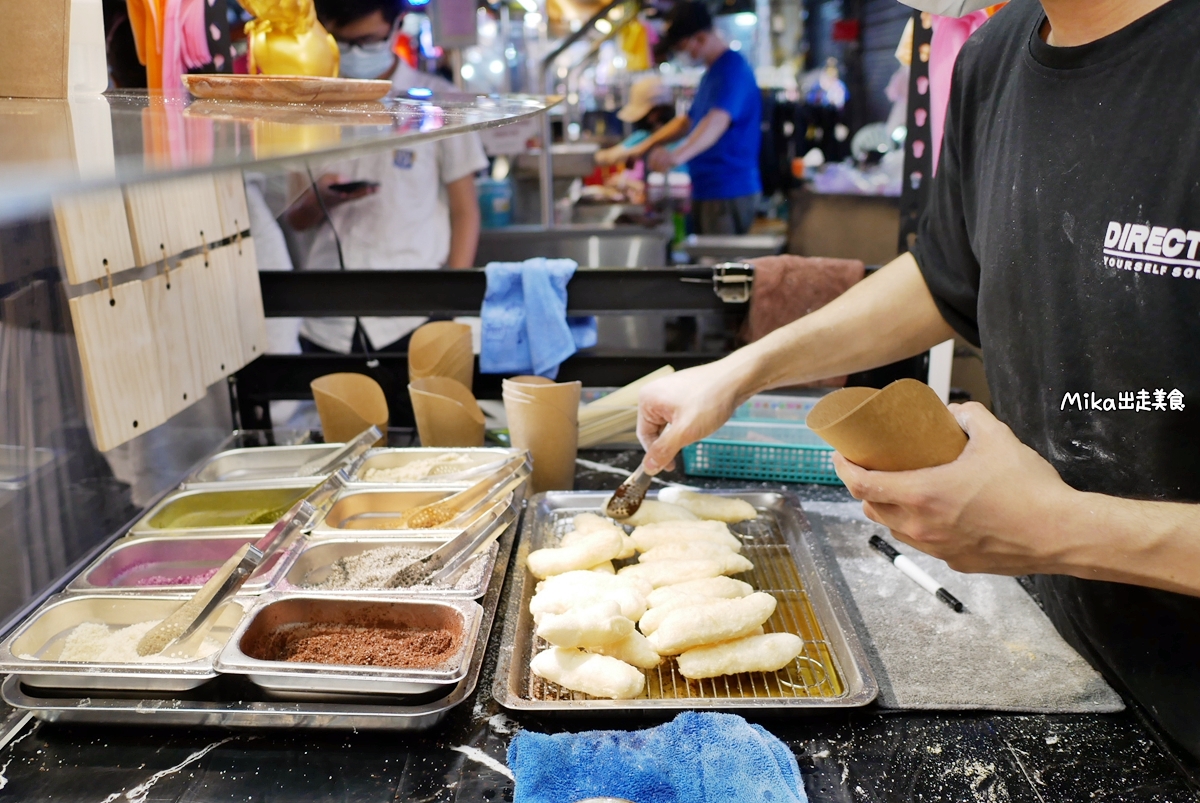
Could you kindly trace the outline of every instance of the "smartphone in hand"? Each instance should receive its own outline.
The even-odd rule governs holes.
[[[334,192],[342,194],[350,194],[359,192],[366,189],[375,189],[381,185],[377,182],[361,180],[341,183],[336,183],[328,185],[328,189]]]

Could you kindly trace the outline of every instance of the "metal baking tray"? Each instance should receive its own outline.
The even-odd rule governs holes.
[[[499,447],[465,448],[453,448],[413,447],[415,448],[377,448],[368,451],[353,469],[351,476],[353,481],[366,484],[386,483],[397,484],[406,484],[443,483],[455,481],[455,474],[446,474],[412,480],[369,480],[364,478],[364,474],[371,469],[399,468],[418,461],[447,454],[457,454],[472,457],[471,464],[456,472],[456,474],[490,463],[495,463],[521,453],[519,449]]]
[[[223,483],[213,486],[198,486],[173,493],[163,498],[135,523],[130,531],[132,535],[149,533],[166,536],[185,533],[238,534],[248,529],[248,525],[195,526],[189,522],[179,526],[163,526],[177,517],[214,509],[229,512],[230,516],[247,515],[263,508],[281,507],[285,510],[315,484],[311,477],[277,481],[273,486],[264,486],[251,483]],[[269,529],[270,525],[265,525],[263,531]]]
[[[875,698],[878,688],[848,614],[830,579],[830,569],[819,550],[811,548],[811,530],[800,509],[799,498],[789,492],[711,492],[744,499],[760,510],[758,519],[731,526],[743,541],[743,552],[755,565],[755,569],[737,577],[776,597],[779,605],[764,627],[769,632],[791,632],[804,639],[804,650],[792,664],[776,673],[749,673],[691,682],[678,673],[674,658],[665,658],[658,668],[646,671],[646,690],[640,698],[625,700],[599,699],[561,688],[529,673],[529,660],[548,645],[536,637],[528,605],[538,581],[525,568],[525,558],[531,550],[556,545],[577,513],[600,510],[610,494],[587,492],[551,492],[531,498],[517,549],[517,576],[508,600],[493,695],[500,705],[511,710],[551,712],[605,712],[637,710],[700,709],[804,710],[865,706]]]
[[[278,694],[298,694],[306,696],[336,694],[420,694],[456,684],[465,677],[480,625],[480,607],[473,601],[367,597],[354,594],[317,596],[293,592],[287,592],[260,599],[235,631],[214,663],[219,672],[246,675],[254,684]],[[254,639],[275,630],[309,624],[349,624],[363,619],[395,627],[444,627],[458,630],[461,634],[457,651],[442,667],[426,669],[378,666],[292,662],[252,658],[246,651]]]
[[[174,611],[189,595],[166,595],[60,594],[52,597],[0,644],[0,674],[16,674],[25,683],[33,686],[55,688],[162,692],[192,689],[217,676],[214,666],[216,653],[191,662],[160,664],[65,662],[57,659],[68,633],[82,623],[95,622],[121,627],[152,620],[161,620]],[[246,601],[236,597],[223,604],[214,623],[196,634],[193,639],[210,638],[223,645],[244,616]],[[31,654],[35,659],[21,658]]]
[[[15,709],[32,712],[40,720],[65,724],[76,723],[147,727],[195,727],[370,730],[415,732],[431,729],[443,721],[454,708],[469,700],[476,690],[516,534],[511,527],[498,538],[498,554],[486,595],[481,601],[482,611],[479,631],[466,676],[446,696],[412,705],[396,704],[396,699],[382,703],[377,700],[328,702],[189,699],[196,694],[145,694],[133,699],[107,698],[93,694],[85,697],[56,695],[51,696],[22,683],[20,676],[10,675],[0,686],[0,697]]]
[[[264,532],[217,535],[187,532],[167,536],[151,535],[119,540],[105,551],[67,586],[66,591],[126,593],[195,592],[204,583],[149,585],[139,584],[139,580],[154,576],[177,576],[195,575],[210,569],[215,571],[245,543],[258,541]],[[257,595],[268,589],[275,577],[288,562],[290,550],[297,545],[300,533],[296,532],[275,550],[243,584],[239,595]]]
[[[454,577],[471,577],[477,579],[461,588],[450,586],[421,586],[392,589],[325,590],[304,586],[306,578],[318,583],[327,576],[329,568],[339,559],[360,554],[369,550],[391,547],[403,547],[414,550],[418,556],[432,552],[452,537],[418,539],[406,538],[333,538],[309,541],[298,546],[296,553],[285,573],[279,579],[277,588],[282,591],[296,591],[311,595],[340,595],[348,593],[365,596],[404,595],[438,598],[478,599],[486,593],[498,551],[494,538],[501,537],[506,529],[515,527],[517,515],[514,509],[508,508],[489,526],[495,536],[477,552],[473,558],[457,571]]]
[[[310,461],[331,456],[345,445],[340,443],[319,443],[312,444],[242,448],[227,450],[210,457],[183,480],[184,486],[215,482],[258,482],[296,478],[295,472]]]

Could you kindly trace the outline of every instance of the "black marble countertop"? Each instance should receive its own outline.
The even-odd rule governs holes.
[[[596,727],[639,728],[653,723],[644,719],[577,722],[503,713],[490,696],[497,640],[493,638],[477,693],[434,730],[423,734],[354,733],[310,731],[237,732],[216,730],[56,725],[31,721],[12,731],[0,754],[0,797],[9,800],[127,803],[236,800],[377,803],[388,801],[487,803],[513,800],[513,784],[503,763],[510,736],[519,727],[550,732]],[[1172,750],[1133,709],[1110,715],[1022,715],[998,713],[890,713],[866,710],[760,721],[796,753],[810,799],[815,802],[918,801],[922,803],[1050,803],[1200,800],[1200,775],[1195,764]],[[687,479],[688,483],[713,487],[791,488],[808,501],[850,501],[843,488]],[[621,480],[616,475],[580,469],[577,489],[610,489]],[[635,467],[638,453],[590,452],[580,456],[626,468]]]

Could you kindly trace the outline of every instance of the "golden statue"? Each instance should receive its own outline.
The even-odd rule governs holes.
[[[245,25],[249,54],[249,70],[250,74],[322,76],[335,77],[339,74],[339,51],[335,40],[318,21],[313,0],[242,0],[242,6],[256,17]]]

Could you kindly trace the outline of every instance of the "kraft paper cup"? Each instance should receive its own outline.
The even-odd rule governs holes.
[[[548,381],[535,385],[525,384],[523,388],[505,385],[504,402],[512,446],[529,450],[533,459],[531,493],[555,490],[573,490],[578,439],[578,408],[581,383],[552,383]]]
[[[410,381],[430,376],[440,376],[455,379],[470,391],[473,387],[474,359],[470,326],[450,321],[439,321],[423,325],[414,332],[408,347],[408,364]]]
[[[310,383],[326,442],[347,442],[370,426],[377,426],[386,434],[389,417],[387,401],[380,385],[369,376],[356,373],[337,373],[319,377]],[[386,435],[377,443],[386,444]]]
[[[578,416],[581,382],[557,383],[544,377],[532,376],[520,376],[503,381],[504,392],[519,398],[529,397],[554,408],[576,421]]]
[[[408,386],[421,443],[425,447],[476,447],[484,445],[485,418],[474,396],[462,383],[447,377],[431,376],[414,380]]]
[[[849,460],[869,470],[900,471],[932,467],[953,462],[967,445],[967,437],[951,413],[930,386],[913,379],[901,379],[880,390],[853,387],[840,390],[826,396],[810,412],[806,421],[807,426]]]

